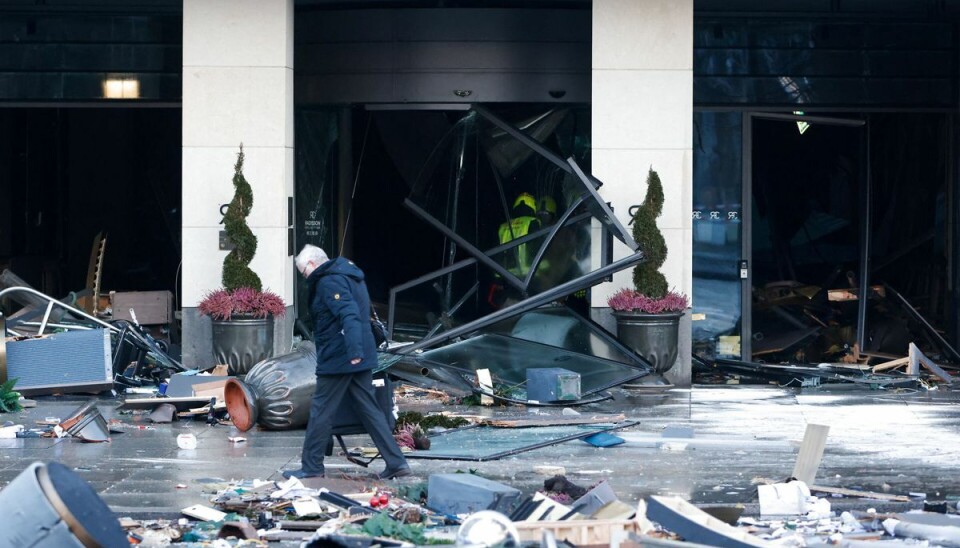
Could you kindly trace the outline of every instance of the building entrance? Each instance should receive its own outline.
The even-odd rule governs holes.
[[[949,151],[943,147],[950,142],[947,117],[934,115],[872,114],[849,118],[804,115],[752,114],[744,116],[744,228],[741,264],[743,324],[739,348],[743,361],[775,363],[867,362],[871,359],[905,355],[911,341],[944,360],[955,360],[955,352],[937,332],[949,329],[947,236],[950,222],[945,210]]]

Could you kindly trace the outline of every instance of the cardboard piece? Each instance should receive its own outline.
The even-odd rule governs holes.
[[[772,516],[793,516],[805,514],[807,510],[807,500],[810,496],[810,492],[806,484],[800,481],[758,486],[758,493],[761,519],[766,519]]]
[[[818,424],[808,424],[804,436],[795,465],[792,476],[805,484],[812,484],[821,461],[826,441],[829,431],[829,426]]]
[[[133,321],[136,315],[136,322],[142,325],[160,325],[172,323],[173,318],[172,293],[168,291],[115,292],[110,292],[110,298],[114,320],[126,320]]]
[[[213,508],[199,504],[198,504],[182,509],[181,513],[190,517],[203,521],[223,521],[227,515],[227,514]]]
[[[231,377],[227,375],[187,374],[178,373],[170,377],[166,391],[167,396],[173,398],[193,397],[195,395],[196,385],[202,385],[201,390],[209,389],[214,387],[211,383],[221,382],[223,385]]]
[[[193,396],[197,397],[212,398],[216,398],[217,403],[225,402],[224,392],[226,381],[226,379],[211,382],[194,384],[193,387]]]
[[[493,383],[491,374],[489,369],[478,369],[476,373],[480,390],[488,394],[493,394]],[[481,394],[481,405],[493,405],[494,401],[492,397],[484,394]]]

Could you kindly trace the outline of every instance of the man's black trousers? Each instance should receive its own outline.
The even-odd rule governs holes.
[[[377,404],[372,383],[372,372],[368,370],[360,372],[338,375],[318,375],[316,389],[312,399],[309,419],[305,436],[302,457],[302,470],[309,474],[324,474],[323,460],[331,440],[333,420],[337,410],[344,406],[353,410],[385,460],[387,470],[395,470],[406,466],[406,462],[392,434],[381,409]]]

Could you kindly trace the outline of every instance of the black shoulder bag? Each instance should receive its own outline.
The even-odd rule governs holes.
[[[374,307],[371,305],[370,309],[371,311],[371,315],[370,322],[372,331],[377,348],[381,348],[385,346],[388,340],[388,331],[384,323],[380,320]]]

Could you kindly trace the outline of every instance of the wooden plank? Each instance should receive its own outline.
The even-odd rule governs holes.
[[[813,424],[808,424],[805,433],[795,465],[792,476],[809,485],[813,482],[821,461],[826,441],[829,431],[829,425]]]
[[[872,371],[875,373],[888,370],[893,369],[900,367],[909,363],[910,357],[904,357],[896,359],[877,364],[873,366]]]
[[[859,353],[861,356],[865,356],[873,358],[877,358],[887,360],[894,360],[903,356],[880,352],[860,349]]]
[[[906,496],[866,491],[862,491],[842,488],[828,487],[823,486],[809,485],[809,489],[813,492],[818,492],[848,496],[881,500],[904,502],[910,502],[910,498]]]
[[[551,531],[556,539],[565,540],[575,545],[596,545],[613,546],[625,541],[629,533],[639,532],[637,520],[568,520],[564,521],[539,521],[514,523],[521,541],[541,541],[543,531]]]

